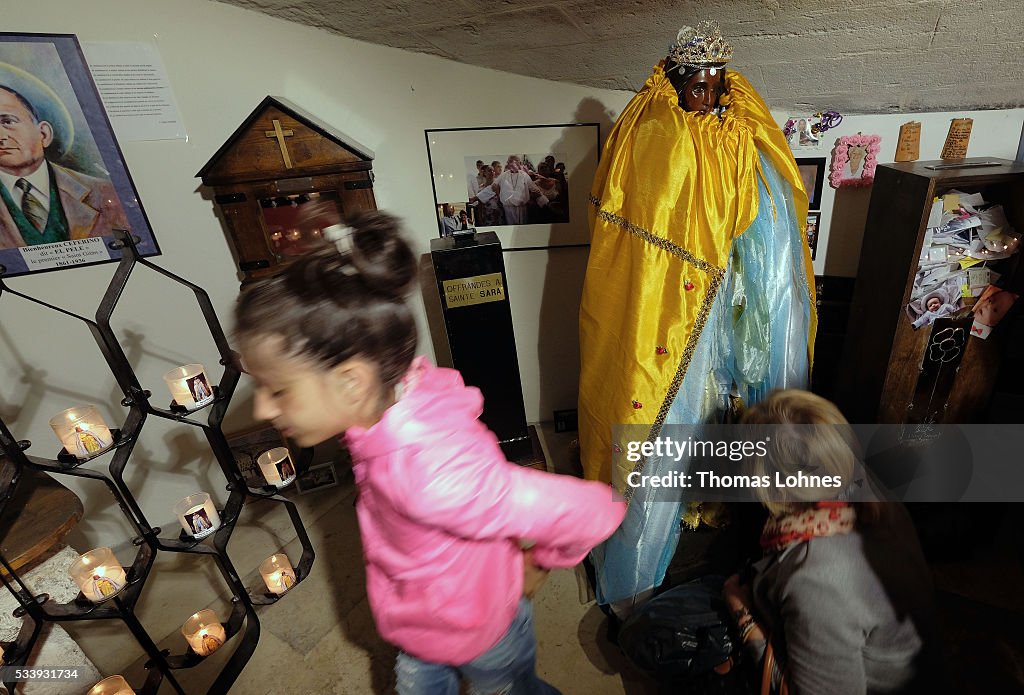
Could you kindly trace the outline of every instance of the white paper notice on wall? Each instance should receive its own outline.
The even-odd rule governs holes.
[[[144,42],[84,42],[82,48],[114,130],[119,142],[179,139],[187,139],[187,133],[179,112],[162,60],[155,44]]]

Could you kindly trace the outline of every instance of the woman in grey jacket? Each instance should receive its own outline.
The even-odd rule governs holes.
[[[935,692],[938,643],[932,604],[930,575],[909,517],[899,503],[841,501],[833,498],[843,490],[811,485],[798,488],[765,488],[761,498],[771,515],[760,538],[765,555],[754,567],[753,581],[745,583],[733,575],[722,589],[747,652],[760,660],[770,639],[777,665],[770,677],[775,692],[784,680],[790,694],[840,694]],[[799,425],[772,429],[767,455],[753,460],[754,473],[786,476],[811,471],[818,476],[838,476],[848,484],[858,464],[852,430],[834,404],[807,392],[789,390],[775,392],[744,415],[745,425]]]

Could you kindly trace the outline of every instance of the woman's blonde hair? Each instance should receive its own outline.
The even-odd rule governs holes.
[[[764,426],[764,432],[748,435],[766,441],[765,455],[748,457],[745,467],[749,475],[770,476],[772,486],[754,489],[760,501],[775,516],[787,514],[812,505],[818,501],[840,497],[852,480],[859,463],[859,445],[851,427],[837,407],[828,400],[806,391],[792,389],[773,391],[763,400],[746,411],[741,421],[743,425]],[[843,485],[838,488],[812,484],[807,486],[779,488],[775,486],[776,473],[783,477],[802,473],[809,476],[839,476]]]

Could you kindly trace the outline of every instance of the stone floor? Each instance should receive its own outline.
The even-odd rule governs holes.
[[[258,609],[262,631],[258,647],[231,692],[247,695],[306,695],[326,693],[372,695],[392,692],[394,650],[377,637],[367,603],[352,484],[347,484],[295,497],[317,555],[311,574],[281,601]],[[1024,693],[1024,576],[1017,553],[1020,546],[1020,509],[1012,509],[994,537],[985,538],[966,561],[956,552],[932,562],[945,623],[950,665],[957,693]],[[593,603],[581,603],[575,573],[556,570],[535,600],[539,674],[567,695],[655,695],[656,686],[626,662],[617,648],[607,641],[605,617]],[[180,654],[185,643],[177,628],[187,614],[207,605],[227,615],[227,596],[209,592],[206,580],[200,585],[169,581],[167,577],[210,573],[210,567],[184,566],[180,557],[177,565],[157,574],[160,582],[148,587],[141,618],[152,634],[166,634],[159,646]],[[229,550],[247,586],[258,586],[257,563],[267,552],[282,548],[294,560],[301,553],[287,522],[256,510],[254,521],[238,526]],[[142,683],[145,663],[133,641],[114,625],[109,633],[80,642],[103,673],[124,673],[131,683]],[[196,668],[176,672],[182,687],[188,693],[205,693],[232,650],[231,643]],[[541,437],[553,469],[570,473],[569,442],[573,435],[557,435],[542,427]],[[686,547],[697,547],[700,539],[693,537]],[[160,693],[172,692],[166,683]]]

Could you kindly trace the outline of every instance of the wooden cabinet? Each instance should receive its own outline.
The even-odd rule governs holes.
[[[320,245],[324,239],[324,229],[344,222],[353,212],[376,209],[372,186],[372,152],[283,99],[268,96],[245,120],[197,174],[205,186],[211,187],[244,283],[276,273],[279,265]]]
[[[972,316],[937,319],[933,325],[915,331],[904,309],[910,300],[932,201],[950,190],[982,193],[987,201],[1003,204],[1009,222],[1019,234],[1024,232],[1024,164],[992,158],[971,158],[954,168],[929,168],[953,162],[915,162],[878,165],[869,208],[835,399],[852,423],[961,423],[985,421],[1000,367],[1008,353],[1021,347],[1008,344],[1016,332],[1009,325],[1000,325],[986,341],[970,335]],[[1021,253],[991,264],[1002,274],[1001,287],[1022,293]],[[1019,304],[1004,323],[1020,319]],[[994,166],[962,166],[995,161]]]

